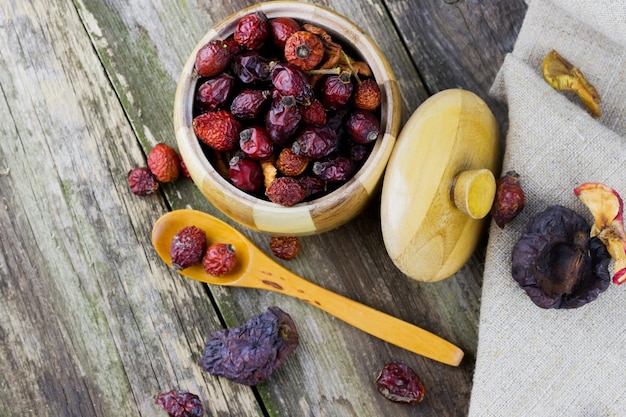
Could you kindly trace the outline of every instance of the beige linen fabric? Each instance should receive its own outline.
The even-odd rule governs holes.
[[[480,317],[478,351],[469,413],[470,417],[545,416],[587,417],[626,416],[626,287],[613,284],[592,303],[574,310],[545,310],[535,306],[511,276],[511,251],[530,217],[554,203],[572,208],[592,222],[590,213],[574,194],[573,189],[584,181],[602,182],[615,188],[626,199],[626,1],[532,0],[513,52],[507,56],[491,92],[509,104],[509,124],[502,172],[513,169],[521,175],[526,195],[526,207],[520,216],[501,231],[492,221],[486,259]],[[576,96],[556,92],[542,79],[540,66],[543,58],[552,47],[583,72],[602,97],[603,116],[597,120],[590,117]]]

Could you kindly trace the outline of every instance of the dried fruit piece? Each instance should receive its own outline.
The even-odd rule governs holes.
[[[202,260],[202,267],[210,276],[220,277],[228,274],[234,269],[237,263],[237,259],[234,246],[226,243],[213,243],[207,248]]]
[[[266,189],[266,196],[273,202],[287,207],[292,206],[304,200],[307,196],[307,191],[301,182],[292,177],[276,177]]]
[[[318,159],[328,155],[336,149],[336,135],[334,131],[326,126],[312,125],[304,128],[292,145],[292,150],[297,154],[313,159]]]
[[[240,132],[240,140],[239,142],[241,150],[250,158],[261,160],[261,159],[265,159],[273,155],[274,147],[269,135],[265,128],[260,126],[252,126],[245,129]]]
[[[192,123],[194,131],[199,140],[217,151],[228,151],[233,149],[239,138],[239,132],[242,126],[229,111],[223,110],[216,110],[218,111],[204,113],[199,115],[194,118]]]
[[[145,167],[139,167],[131,170],[128,174],[127,178],[130,190],[135,194],[141,196],[149,195],[155,193],[159,187],[159,183],[149,168]]]
[[[347,71],[343,71],[338,75],[332,75],[325,77],[321,85],[318,98],[326,108],[336,110],[344,107],[349,103],[354,87],[351,78],[351,73]]]
[[[216,332],[208,339],[199,363],[202,369],[212,374],[222,376],[238,383],[250,386],[257,385],[266,380],[284,361],[289,354],[297,347],[299,338],[297,329],[293,320],[287,313],[277,307],[270,307],[259,316],[250,319],[243,325],[239,327],[220,330]]]
[[[195,95],[195,105],[202,111],[213,111],[223,106],[227,101],[234,84],[234,78],[227,74],[221,74],[216,77],[206,80],[200,84]]]
[[[233,36],[236,43],[241,47],[248,50],[257,50],[261,48],[270,35],[270,28],[267,17],[261,12],[259,11],[242,17],[237,24]]]
[[[200,263],[205,252],[207,243],[206,238],[206,233],[201,229],[193,225],[184,227],[175,234],[170,246],[171,265],[174,270],[181,270]]]
[[[515,245],[512,254],[512,276],[536,305],[542,308],[577,308],[596,299],[600,293],[607,289],[611,280],[608,268],[610,261],[610,256],[602,242],[597,237],[590,237],[590,228],[585,219],[572,210],[561,205],[554,205],[534,216],[527,224],[521,237]]]
[[[237,118],[241,120],[251,120],[260,116],[264,105],[271,96],[270,92],[267,90],[262,90],[244,89],[232,101],[230,108],[231,113]]]
[[[493,207],[492,205],[491,214],[496,224],[501,228],[513,220],[523,209],[525,205],[525,194],[520,183],[520,176],[514,171],[510,171],[496,181],[496,192]]]
[[[552,87],[558,91],[572,91],[577,94],[591,115],[595,118],[600,118],[601,112],[599,106],[601,99],[594,86],[588,82],[580,70],[575,67],[555,50],[551,50],[546,55],[542,63],[542,70],[544,78]]]
[[[343,156],[337,156],[335,157],[330,157],[320,161],[316,161],[313,165],[312,169],[313,173],[323,180],[329,182],[341,182],[349,179],[354,170],[354,164],[351,159]]]
[[[170,417],[200,417],[204,416],[203,404],[198,395],[186,391],[172,390],[171,391],[158,394],[156,403],[164,409]]]
[[[272,141],[277,145],[283,145],[290,140],[297,130],[300,124],[301,116],[299,109],[293,96],[281,96],[278,94],[273,100],[269,110],[265,118],[265,125]]]
[[[230,65],[232,58],[232,51],[228,43],[221,40],[212,40],[198,50],[195,61],[195,65],[194,67],[197,74],[202,77],[212,77],[222,72]]]
[[[303,122],[308,125],[310,124],[325,125],[327,121],[327,117],[326,110],[320,101],[316,99],[314,99],[309,106],[301,106],[299,107]]]
[[[247,84],[259,81],[267,81],[271,75],[271,71],[275,63],[267,58],[263,57],[257,51],[252,51],[237,55],[234,60],[232,67],[233,67],[233,72],[242,82]]]
[[[376,380],[376,386],[379,392],[387,399],[394,402],[412,405],[416,404],[422,401],[425,395],[425,388],[419,376],[411,368],[404,364],[392,362],[385,365]]]
[[[168,145],[162,143],[158,143],[152,148],[147,157],[147,164],[157,180],[164,183],[175,181],[180,176],[180,159],[176,151]]]
[[[302,174],[308,165],[309,159],[305,156],[301,156],[297,154],[290,148],[283,148],[278,157],[276,161],[276,168],[283,174],[287,176],[296,176]]]
[[[300,182],[306,190],[306,196],[308,197],[327,191],[326,182],[322,180],[318,177],[310,174],[305,174],[298,178]]]
[[[234,155],[229,162],[229,177],[232,183],[238,188],[249,193],[254,193],[260,190],[263,185],[263,173],[259,164],[257,161]]]
[[[380,123],[374,114],[368,111],[361,110],[357,110],[351,113],[346,122],[345,128],[348,135],[354,142],[364,144],[370,143],[374,141],[379,137],[380,131]]]
[[[623,201],[617,191],[612,188],[601,183],[588,182],[576,187],[574,191],[578,197],[589,209],[594,218],[594,223],[591,228],[590,235],[598,237],[603,242],[611,256],[615,260],[614,269],[613,282],[620,284],[626,282],[626,233],[624,229],[623,208]]]
[[[300,246],[300,241],[298,237],[294,236],[271,236],[269,244],[270,248],[273,254],[277,257],[284,260],[290,260],[296,257],[299,252]]]
[[[319,37],[312,33],[307,31],[298,31],[291,35],[287,40],[285,44],[284,51],[285,58],[289,63],[293,64],[306,71],[314,68],[321,62],[324,56],[324,47]]]
[[[280,49],[284,49],[287,39],[294,33],[300,30],[301,28],[299,23],[293,19],[288,17],[277,17],[269,21],[271,32],[271,38],[273,43]]]
[[[381,92],[380,88],[374,79],[369,78],[362,81],[361,85],[358,85],[354,93],[353,100],[354,106],[359,109],[373,111],[379,107],[381,103]]]
[[[312,87],[306,74],[301,69],[294,65],[287,63],[277,63],[271,71],[271,77],[272,83],[281,96],[293,96],[296,100],[298,104],[308,105],[315,98]]]

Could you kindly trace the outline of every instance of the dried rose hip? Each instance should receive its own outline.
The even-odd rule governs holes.
[[[351,76],[349,72],[344,71],[337,75],[332,75],[325,77],[321,85],[318,98],[326,108],[336,110],[345,107],[349,102],[354,88],[351,80]]]
[[[310,174],[305,174],[298,178],[300,182],[306,190],[306,196],[309,197],[326,191],[326,182],[322,180],[318,177]]]
[[[303,70],[310,70],[316,67],[322,60],[324,56],[324,47],[319,37],[311,32],[305,31],[298,31],[291,35],[287,40],[285,44],[284,51],[285,58],[288,62],[297,66]]]
[[[254,193],[260,190],[263,185],[263,173],[261,167],[257,161],[241,157],[236,154],[229,162],[229,177],[232,183],[238,188],[249,193]]]
[[[207,249],[202,259],[202,267],[208,274],[216,277],[220,277],[228,274],[234,269],[237,263],[237,259],[234,245],[223,243],[212,243]]]
[[[380,131],[380,123],[374,114],[370,112],[362,110],[357,110],[350,114],[350,115],[346,122],[345,128],[348,135],[354,142],[365,144],[375,141],[379,137]]]
[[[165,183],[174,181],[180,176],[180,159],[176,151],[167,145],[162,143],[158,143],[152,148],[147,157],[147,164],[153,174],[158,181]]]
[[[287,63],[277,63],[271,71],[271,77],[272,83],[278,92],[283,96],[293,96],[299,104],[308,105],[315,98],[312,87],[306,74],[301,69],[294,65]]]
[[[233,36],[236,43],[241,47],[248,50],[257,50],[261,48],[270,35],[270,28],[267,17],[260,11],[242,17],[237,24]]]
[[[274,179],[266,189],[266,196],[273,202],[287,207],[292,206],[304,200],[307,196],[307,191],[303,184],[298,180],[292,177],[279,177]]]
[[[208,339],[199,363],[202,369],[214,375],[218,375],[241,384],[251,386],[258,385],[267,379],[284,361],[289,354],[297,347],[299,338],[297,329],[293,320],[290,316],[278,307],[270,307],[259,316],[250,319],[242,326],[235,328],[230,328],[217,331]]]
[[[300,124],[301,118],[301,114],[293,96],[282,96],[278,95],[273,100],[270,108],[265,118],[265,125],[272,141],[277,145],[284,145],[296,132]]]
[[[256,51],[249,52],[237,55],[232,64],[233,72],[243,83],[248,84],[259,81],[267,81],[270,77],[271,71],[275,63],[267,58],[263,57]]]
[[[202,111],[213,111],[223,106],[227,101],[234,84],[234,78],[227,74],[221,74],[216,77],[205,81],[199,85],[198,89],[195,96],[195,105]]]
[[[520,176],[514,171],[510,171],[496,181],[496,193],[493,205],[491,211],[492,216],[495,222],[500,228],[504,228],[505,225],[510,222],[523,210],[525,203],[525,195],[520,183]]]
[[[159,187],[159,183],[149,168],[145,167],[139,167],[131,170],[128,174],[128,181],[130,190],[135,194],[141,196],[149,195],[155,193]]]
[[[251,120],[259,117],[263,109],[264,105],[271,96],[269,90],[262,90],[244,89],[232,101],[230,108],[231,113],[238,119],[246,121],[247,120]]]
[[[200,263],[205,251],[207,242],[205,232],[201,229],[193,225],[184,227],[175,234],[170,246],[170,251],[172,268],[176,270],[181,270]]]
[[[283,148],[278,157],[276,161],[276,168],[283,174],[287,176],[296,176],[302,174],[307,167],[309,162],[309,158],[295,154],[291,148]]]
[[[239,144],[241,149],[249,158],[256,159],[266,159],[273,155],[274,147],[268,133],[264,127],[258,126],[251,126],[241,131]]]
[[[292,149],[296,154],[308,157],[312,159],[318,159],[328,155],[336,149],[336,135],[334,131],[328,127],[315,125],[313,126],[308,126],[302,130],[292,145]]]
[[[158,394],[156,403],[166,411],[170,417],[200,417],[204,416],[204,411],[202,402],[197,395],[189,392],[176,390],[172,390],[168,392]]]
[[[356,108],[364,110],[373,111],[379,107],[381,103],[381,92],[380,88],[374,79],[369,78],[364,80],[360,85],[358,85],[354,93],[353,99],[353,103]]]
[[[271,236],[269,244],[270,248],[273,254],[277,257],[284,260],[290,260],[296,257],[299,251],[300,247],[300,241],[298,237],[294,236]]]
[[[303,105],[299,107],[302,117],[302,121],[306,124],[312,124],[325,125],[327,121],[327,117],[326,110],[320,101],[314,98],[310,105],[306,106]]]
[[[382,370],[376,381],[376,385],[379,392],[390,401],[412,405],[416,404],[422,401],[425,395],[425,388],[419,376],[410,368],[406,364],[392,362],[385,365]]]
[[[301,28],[300,24],[292,18],[286,17],[277,17],[269,21],[271,32],[271,38],[274,45],[281,49],[285,49],[285,44],[288,38],[294,33],[300,30]]]
[[[230,65],[232,58],[232,51],[228,43],[221,40],[214,40],[209,42],[198,50],[195,61],[195,70],[198,75],[202,77],[212,77],[222,72]]]
[[[324,181],[333,182],[340,182],[345,181],[350,178],[351,175],[354,170],[354,164],[351,159],[343,156],[338,156],[336,157],[330,157],[323,160],[317,161],[313,164],[312,170],[314,174]]]
[[[242,126],[229,111],[223,110],[216,110],[218,111],[204,113],[194,118],[192,123],[194,131],[199,140],[217,151],[228,151],[233,149],[239,138],[239,132]]]

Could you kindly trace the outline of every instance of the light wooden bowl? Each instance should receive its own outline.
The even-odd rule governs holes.
[[[399,88],[391,67],[381,51],[371,38],[352,22],[332,10],[312,4],[289,1],[275,1],[256,5],[237,12],[216,25],[201,39],[192,52],[182,71],[177,87],[174,110],[174,122],[178,147],[187,168],[195,184],[215,207],[234,220],[251,229],[272,234],[297,235],[306,235],[324,232],[344,224],[356,216],[364,207],[379,184],[399,131],[401,115],[401,108]],[[206,157],[192,129],[192,111],[195,88],[199,77],[194,70],[195,57],[198,50],[212,39],[224,39],[232,34],[240,17],[261,10],[269,19],[281,16],[287,16],[302,22],[309,22],[326,30],[335,40],[359,53],[362,59],[368,63],[382,92],[381,115],[381,134],[368,159],[350,180],[334,191],[314,200],[286,207],[252,196],[238,189],[219,174]]]

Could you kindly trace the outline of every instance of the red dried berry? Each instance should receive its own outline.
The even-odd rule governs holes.
[[[233,36],[236,43],[241,47],[248,50],[257,50],[261,48],[267,39],[270,33],[270,28],[267,17],[260,11],[242,17],[237,24]]]
[[[176,151],[167,145],[162,143],[159,143],[152,148],[147,157],[147,164],[153,174],[158,181],[165,183],[174,181],[180,176],[180,159]]]
[[[195,394],[189,392],[176,390],[172,390],[168,392],[158,394],[156,403],[166,411],[170,417],[200,417],[204,416],[203,404],[199,397]]]
[[[239,144],[241,149],[248,157],[259,160],[269,158],[274,153],[274,147],[269,135],[264,127],[256,126],[251,126],[241,131]]]
[[[277,257],[284,260],[290,260],[296,257],[299,252],[300,246],[300,241],[298,237],[294,236],[271,236],[269,244],[270,248],[273,254]]]
[[[310,174],[305,174],[298,178],[300,182],[305,188],[307,197],[323,192],[327,190],[326,186],[326,182],[322,180],[318,177]]]
[[[379,137],[380,131],[380,125],[379,121],[373,113],[362,110],[355,110],[349,117],[346,122],[345,127],[346,132],[348,135],[354,142],[364,144],[370,143],[374,141]]]
[[[290,63],[295,65],[305,71],[315,68],[322,60],[324,56],[324,47],[319,37],[311,32],[305,31],[298,31],[291,35],[287,40],[284,49],[285,60]]]
[[[361,84],[356,87],[353,98],[353,103],[356,108],[364,110],[373,111],[379,107],[381,103],[381,91],[379,86],[374,79],[370,78],[363,80]]]
[[[194,118],[192,123],[194,131],[199,140],[217,151],[228,151],[233,149],[239,138],[239,132],[241,129],[241,125],[230,112],[223,110],[204,113]]]
[[[264,177],[260,164],[256,161],[238,156],[234,156],[229,162],[229,177],[232,183],[238,188],[249,193],[254,193],[260,190],[264,183]]]
[[[216,77],[205,81],[199,85],[195,97],[195,103],[198,109],[204,112],[207,111],[213,111],[223,106],[227,101],[234,84],[234,78],[227,74],[221,74]]]
[[[340,109],[346,106],[349,102],[354,88],[351,79],[350,73],[345,71],[337,75],[332,75],[325,77],[320,87],[319,94],[319,99],[326,108],[334,110]]]
[[[305,156],[301,156],[294,153],[292,149],[287,147],[282,149],[278,156],[276,163],[276,168],[283,174],[287,176],[297,176],[303,173],[307,167],[310,159]]]
[[[231,113],[237,118],[241,120],[251,120],[257,118],[261,113],[265,104],[272,94],[267,90],[262,90],[244,89],[232,101],[230,108]]]
[[[303,122],[308,125],[310,124],[325,125],[327,121],[327,117],[326,110],[323,105],[319,100],[315,99],[307,106],[302,105],[299,107]]]
[[[273,99],[269,110],[265,118],[265,126],[269,134],[272,141],[277,145],[284,145],[287,141],[291,139],[296,132],[300,124],[301,118],[301,114],[293,96],[287,96],[281,97],[277,93],[277,97]]]
[[[141,167],[139,168],[134,168],[129,172],[127,177],[130,190],[135,194],[141,196],[149,195],[155,193],[159,187],[159,183],[148,167]]]
[[[272,69],[275,63],[267,58],[263,57],[257,51],[250,51],[239,55],[235,58],[232,66],[233,72],[243,83],[247,84],[259,81],[265,81],[269,80]]]
[[[212,40],[198,50],[195,61],[195,70],[198,75],[202,77],[212,77],[224,71],[230,64],[233,56],[231,48],[229,44],[221,40]]]
[[[235,247],[231,244],[221,243],[212,243],[207,249],[202,260],[202,268],[210,275],[220,277],[228,274],[234,269],[237,263],[237,259],[235,251]]]
[[[316,125],[312,125],[304,128],[292,144],[292,150],[297,154],[313,159],[318,159],[328,155],[336,149],[336,141],[337,143],[336,133],[331,129],[329,127]]]
[[[284,49],[287,39],[294,33],[300,30],[301,28],[300,24],[292,18],[286,17],[277,17],[269,21],[271,32],[271,38],[273,43],[280,49]]]
[[[207,241],[205,231],[195,226],[186,226],[177,232],[172,240],[170,247],[171,264],[173,269],[177,270],[181,270],[200,263],[206,248]]]
[[[497,225],[502,228],[516,217],[523,209],[525,205],[525,195],[520,183],[520,176],[514,171],[510,171],[496,181],[496,193],[493,205],[491,211],[492,216]]]
[[[283,96],[293,96],[299,104],[309,105],[315,97],[309,80],[307,76],[301,69],[294,65],[287,63],[278,63],[272,68],[271,75],[272,83],[278,92]]]
[[[298,180],[292,177],[279,177],[274,179],[266,189],[266,194],[270,201],[287,207],[292,206],[304,200],[307,196],[307,191],[303,184]]]
[[[416,404],[422,401],[425,395],[425,388],[419,376],[410,368],[407,365],[399,363],[387,363],[376,380],[376,385],[379,392],[390,401],[412,405]]]
[[[313,173],[323,180],[329,182],[340,182],[348,179],[354,170],[354,164],[351,159],[343,156],[337,156],[320,161],[316,161],[313,165],[312,169]]]

